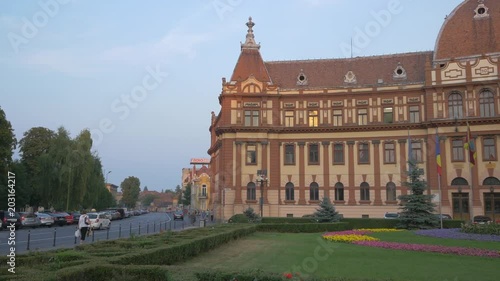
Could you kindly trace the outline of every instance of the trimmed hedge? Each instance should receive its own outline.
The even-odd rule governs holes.
[[[301,223],[317,223],[316,219],[312,217],[266,217],[262,218],[262,223],[274,223],[272,224],[281,223],[294,223],[292,224]]]
[[[396,228],[396,227],[400,220],[394,219],[370,218],[364,219],[366,218],[345,218],[340,221],[350,224],[349,225],[350,229],[372,228]]]
[[[469,233],[477,234],[496,235],[500,235],[500,224],[496,224],[492,223],[490,224],[464,224],[461,226],[462,230],[462,232]]]
[[[216,271],[205,271],[196,273],[197,281],[230,281],[234,280],[241,281],[277,281],[288,280],[283,274],[273,273],[267,273],[263,271],[259,270],[253,271],[236,272]],[[335,277],[330,277],[326,279],[322,279],[311,277],[300,277],[300,280],[307,281],[393,281],[393,279],[366,279]],[[298,280],[295,275],[293,280]]]
[[[338,231],[347,230],[351,229],[348,223],[338,222],[340,223],[291,223],[287,224],[279,223],[271,224],[273,223],[259,224],[257,226],[257,231],[268,232],[275,232],[298,233],[314,233],[319,232]]]
[[[236,229],[229,229],[222,232],[212,234],[208,234],[205,236],[196,237],[170,245],[168,243],[163,246],[151,249],[144,250],[136,253],[132,253],[109,260],[110,263],[115,264],[130,265],[128,264],[147,265],[171,265],[186,260],[199,254],[200,253],[205,252],[236,239],[246,236],[256,231],[256,225],[250,225],[245,227],[240,227]]]

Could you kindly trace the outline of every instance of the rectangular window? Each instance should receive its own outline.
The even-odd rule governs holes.
[[[395,152],[395,143],[385,143],[384,146],[384,163],[389,164],[396,163]]]
[[[358,112],[358,125],[367,125],[368,123],[367,118],[368,120],[367,109],[359,109]]]
[[[342,144],[334,144],[333,159],[333,164],[344,164],[344,145]]]
[[[393,109],[392,107],[390,108],[384,108],[384,114],[383,112],[384,119],[384,123],[393,123]]]
[[[256,146],[254,145],[249,145],[247,146],[246,157],[246,164],[253,165],[257,164],[256,153]]]
[[[309,110],[308,115],[309,113],[309,126],[312,127],[318,127],[318,111],[316,110]]]
[[[294,165],[295,163],[295,145],[291,144],[286,144],[285,147],[285,159],[284,164],[287,165]]]
[[[293,127],[295,122],[294,117],[294,111],[285,111],[285,126],[288,127]]]
[[[369,163],[369,144],[365,143],[362,143],[358,145],[359,159],[358,163],[361,164],[365,164]]]
[[[413,161],[415,161],[418,163],[422,163],[423,161],[422,155],[423,157],[422,148],[422,143],[420,142],[412,141],[411,146],[412,144],[412,154],[411,156]]]
[[[465,161],[464,160],[464,144],[462,139],[456,139],[452,140],[452,161],[461,162]]]
[[[419,123],[420,121],[420,117],[419,106],[410,106],[409,109],[410,122],[413,123]]]
[[[246,111],[245,112],[245,121],[244,126],[259,126],[259,111],[257,110],[248,110]]]
[[[317,144],[309,144],[309,164],[315,165],[319,164],[319,145]]]
[[[343,122],[342,110],[333,110],[333,126],[342,126]]]
[[[495,138],[484,138],[483,145],[483,155],[484,161],[495,161],[497,160],[496,147]]]

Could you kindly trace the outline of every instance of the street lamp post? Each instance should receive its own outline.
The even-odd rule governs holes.
[[[108,182],[108,177],[109,173],[113,172],[112,171],[108,171],[106,174],[106,180],[105,178],[106,183],[105,183],[107,186]]]
[[[264,183],[267,183],[268,179],[267,178],[267,170],[258,170],[257,173],[257,182],[260,182],[260,213],[261,219],[263,216],[263,209],[264,199],[263,195]]]

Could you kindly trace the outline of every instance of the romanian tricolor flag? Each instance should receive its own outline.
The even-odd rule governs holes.
[[[438,175],[442,176],[441,154],[440,156],[440,144],[439,137],[436,129],[436,155],[437,171]]]
[[[476,163],[477,154],[475,146],[474,140],[471,133],[469,124],[467,121],[467,131],[466,140],[464,144],[464,148],[468,150],[469,150],[469,161],[471,166],[474,166]]]

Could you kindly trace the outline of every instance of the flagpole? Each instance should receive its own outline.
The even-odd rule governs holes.
[[[439,196],[438,205],[440,217],[440,228],[443,229],[443,225],[442,206],[442,198],[441,179],[441,175],[442,171],[441,168],[440,149],[440,140],[438,134],[438,129],[436,126],[436,149],[435,147],[436,155],[436,164],[438,167],[438,174],[437,172],[438,178],[438,192]],[[439,162],[437,162],[438,160],[438,154],[439,156]]]
[[[438,203],[440,218],[440,228],[443,229],[443,224],[442,207],[442,203],[441,205],[442,199],[441,182],[441,175],[438,174],[438,186],[439,198]],[[439,144],[440,143],[436,144],[439,145]]]
[[[469,205],[470,211],[470,219],[472,224],[474,221],[473,201],[473,173],[472,164],[473,159],[470,158],[474,156],[470,153],[471,149],[470,144],[472,140],[472,133],[471,135],[469,124],[467,120],[467,139],[469,143],[468,149],[469,161],[470,183],[470,201]]]

